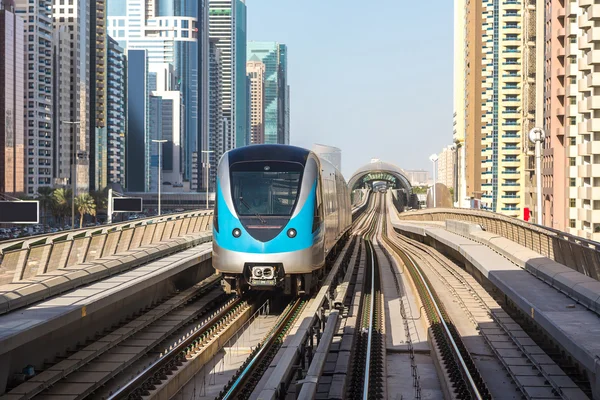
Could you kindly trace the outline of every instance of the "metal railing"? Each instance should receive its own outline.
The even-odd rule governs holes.
[[[550,228],[530,223],[506,216],[488,211],[469,209],[444,209],[440,208],[407,212],[398,214],[399,219],[406,220],[431,221],[444,221],[450,219],[464,221],[480,225],[485,230],[502,236],[542,255],[600,281],[600,243]]]
[[[113,224],[106,227],[98,227],[72,231],[58,235],[21,242],[20,246],[11,246],[12,249],[0,252],[0,285],[22,281],[38,275],[61,269],[73,267],[156,243],[209,230],[212,223],[212,210],[192,213],[185,213],[168,216],[158,217],[118,224]]]

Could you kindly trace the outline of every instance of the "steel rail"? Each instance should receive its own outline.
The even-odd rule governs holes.
[[[450,344],[458,362],[463,370],[463,376],[466,377],[473,395],[477,400],[482,400],[483,398],[469,370],[456,342],[453,337],[450,329],[446,323],[444,316],[430,287],[413,258],[410,254],[400,248],[387,234],[387,226],[384,235],[382,235],[385,241],[399,252],[404,254],[407,259],[412,265],[412,269],[416,272],[423,287],[426,291],[429,298],[441,323],[445,335]]]
[[[183,356],[187,347],[193,344],[195,340],[211,329],[218,322],[230,312],[234,310],[239,306],[243,304],[242,298],[237,298],[223,308],[212,317],[198,330],[184,340],[180,342],[169,351],[113,394],[107,400],[112,400],[128,398],[134,394],[138,390],[143,387],[144,383],[151,379],[157,373],[175,359]]]
[[[299,308],[303,301],[302,297],[298,297],[292,306],[288,308],[286,312],[282,317],[277,325],[272,329],[270,334],[263,340],[260,348],[252,358],[246,367],[242,371],[225,394],[220,398],[224,400],[236,397],[241,386],[251,374],[256,363],[260,361],[264,352],[272,347],[275,340],[284,330],[295,313]]]
[[[374,251],[374,247],[370,241],[366,242],[369,244],[371,256],[371,286],[369,318],[369,325],[367,345],[367,351],[365,365],[365,377],[363,387],[363,399],[366,400],[368,399],[369,379],[370,374],[371,352],[373,333],[373,325],[375,301],[375,270]]]

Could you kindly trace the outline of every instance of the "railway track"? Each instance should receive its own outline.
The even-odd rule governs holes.
[[[289,304],[271,330],[260,343],[252,352],[233,377],[219,394],[216,399],[220,400],[239,399],[248,399],[265,370],[274,358],[291,326],[300,313],[306,303],[306,298],[297,298]]]
[[[38,395],[47,396],[66,394],[75,399],[91,395],[145,356],[154,346],[163,342],[183,327],[193,324],[198,320],[204,318],[231,299],[224,295],[220,287],[220,276],[214,275],[209,278],[173,296],[151,308],[142,311],[120,325],[112,328],[97,336],[96,340],[89,342],[62,358],[27,382],[12,389],[8,394],[13,398],[28,399]],[[162,327],[157,331],[158,326]]]
[[[434,306],[436,295],[426,275],[436,277],[453,296],[509,376],[515,391],[520,391],[523,398],[568,399],[579,399],[588,397],[577,386],[553,361],[546,357],[544,352],[504,310],[475,278],[431,247],[416,241],[400,236],[394,232],[388,235],[388,223],[383,225],[382,238],[402,260],[417,284],[423,303],[426,307],[430,321],[439,321],[446,332],[435,334],[439,346],[440,338],[452,339],[455,345],[449,343],[441,346],[441,353],[448,367],[454,369],[456,364],[463,366],[461,377],[449,375],[452,380],[463,394],[469,393],[471,397],[487,398],[491,396],[488,388],[454,326],[441,306]]]
[[[208,349],[214,349],[216,339],[233,326],[233,322],[238,321],[242,315],[248,315],[252,309],[249,298],[230,298],[228,302],[214,310],[209,317],[199,324],[194,323],[185,327],[177,336],[171,346],[164,349],[157,359],[145,369],[136,375],[123,386],[109,396],[108,400],[127,399],[141,399],[146,396],[154,396],[163,397],[158,394],[161,390],[172,391],[164,385],[169,383],[172,375],[181,374],[181,370],[185,368],[193,359]]]
[[[410,255],[406,253],[397,239],[387,235],[387,222],[383,227],[381,238],[388,247],[401,258],[411,277],[423,305],[430,324],[432,346],[437,349],[451,385],[452,395],[460,398],[491,399],[491,395],[470,354],[467,350],[459,334],[448,315],[447,311],[419,266]]]
[[[380,223],[380,215],[376,208],[380,207],[376,204],[375,213],[368,228],[362,234],[366,252],[365,278],[358,335],[352,363],[353,367],[348,389],[348,399],[380,399],[385,398],[385,348],[383,332],[384,323],[383,308],[383,302],[378,261],[372,241]]]

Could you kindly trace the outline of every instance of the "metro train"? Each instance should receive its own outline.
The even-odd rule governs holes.
[[[287,145],[252,145],[230,151],[224,154],[219,163],[217,171],[215,208],[213,222],[213,267],[223,274],[224,291],[241,293],[250,290],[281,290],[289,295],[309,292],[322,274],[326,259],[343,237],[348,235],[352,220],[351,211],[350,192],[342,175],[332,164],[306,149]]]

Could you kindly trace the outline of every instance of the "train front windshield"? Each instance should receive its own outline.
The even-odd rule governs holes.
[[[302,177],[303,165],[293,162],[269,161],[251,162],[236,162],[230,166],[231,191],[236,212],[241,216],[291,216],[298,198]]]

